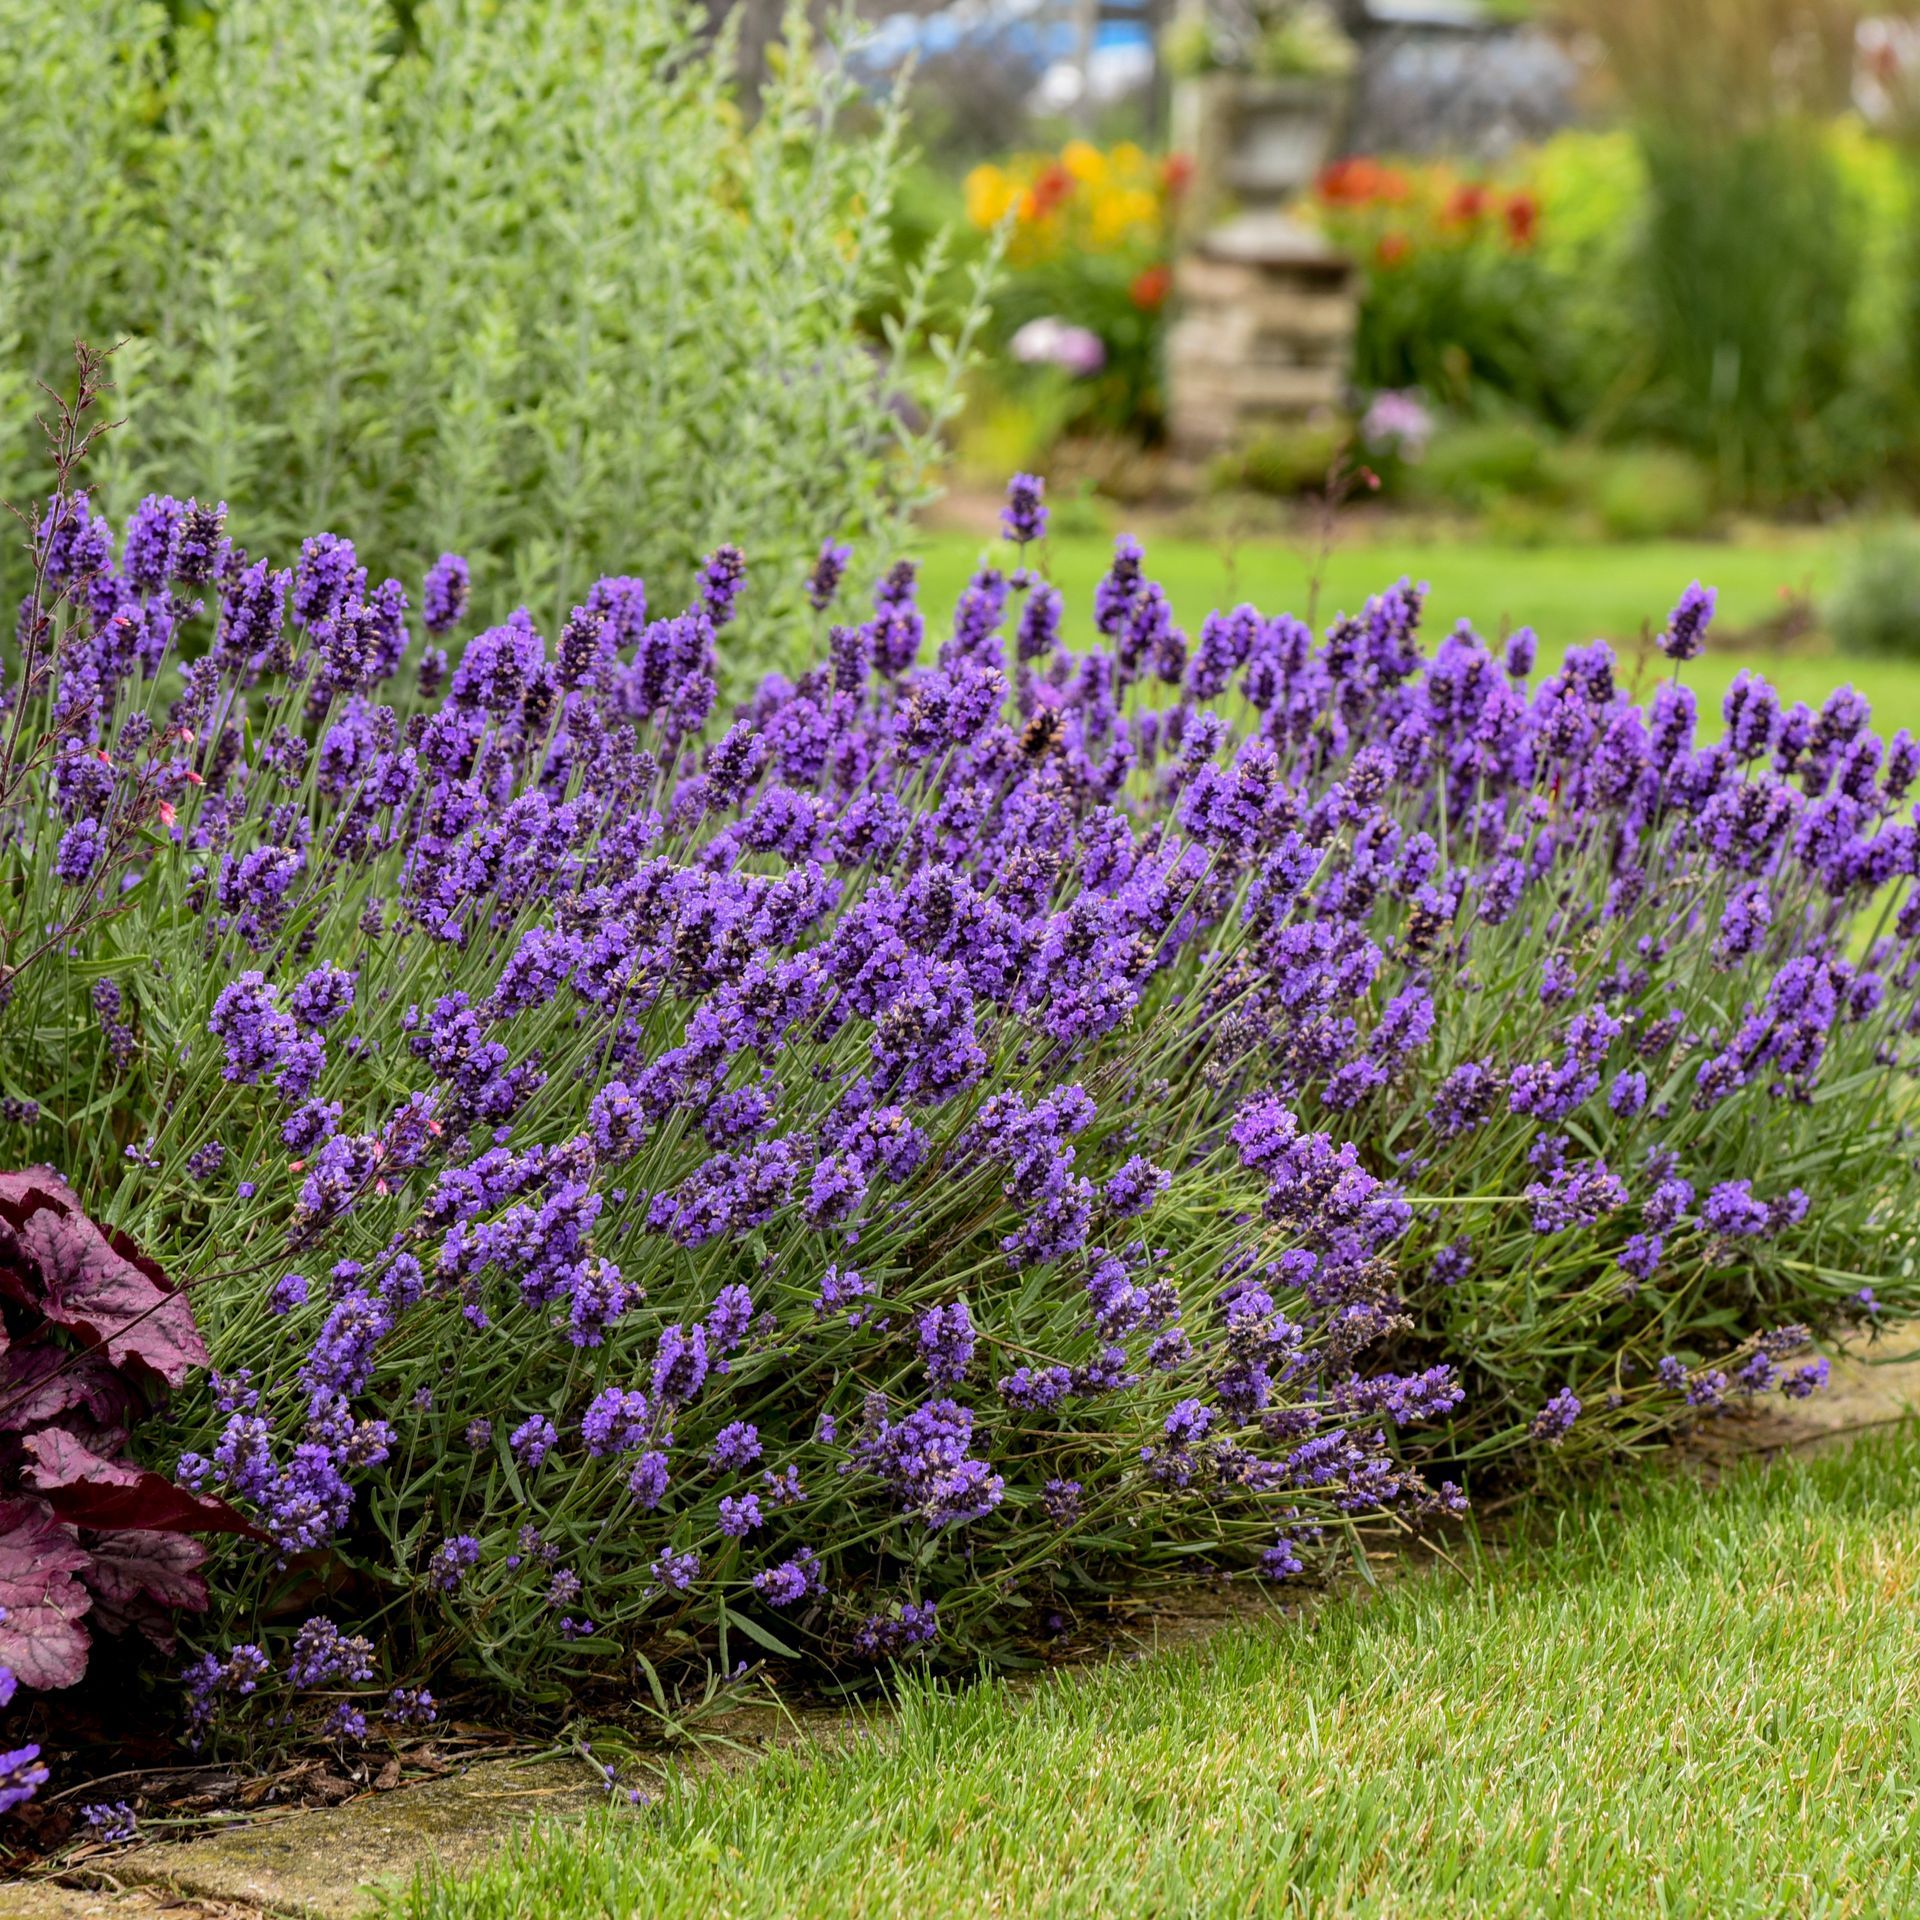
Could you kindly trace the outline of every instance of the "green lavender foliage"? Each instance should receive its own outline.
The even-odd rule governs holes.
[[[45,479],[33,377],[57,378],[75,338],[123,342],[113,364],[124,425],[90,472],[102,504],[119,513],[160,483],[239,503],[236,538],[280,551],[321,525],[351,529],[372,564],[407,577],[456,542],[474,562],[477,612],[560,605],[610,569],[644,574],[660,602],[682,599],[697,556],[750,526],[758,577],[792,594],[822,539],[881,537],[924,492],[978,298],[953,339],[930,339],[916,291],[878,346],[857,324],[890,264],[888,217],[900,149],[898,120],[873,122],[796,10],[750,125],[734,99],[729,46],[701,40],[701,14],[670,0],[541,0],[508,8],[434,0],[403,45],[385,0],[293,7],[239,0],[180,28],[144,0],[0,0],[0,112],[9,130],[0,219],[0,496],[28,499]]]

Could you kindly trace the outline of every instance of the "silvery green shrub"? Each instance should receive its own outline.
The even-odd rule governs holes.
[[[184,25],[142,0],[0,0],[0,115],[10,132],[0,200],[0,494],[19,501],[40,489],[45,465],[32,378],[63,371],[74,339],[117,342],[115,409],[127,417],[91,469],[97,500],[122,513],[155,486],[235,502],[235,532],[258,548],[289,549],[318,527],[346,528],[377,565],[410,576],[455,543],[473,561],[479,612],[578,597],[603,572],[643,572],[657,593],[684,593],[698,555],[745,532],[757,573],[789,595],[823,541],[880,534],[925,487],[956,342],[930,339],[915,295],[890,346],[862,339],[855,319],[885,273],[899,125],[868,110],[795,12],[750,122],[735,101],[727,44],[702,41],[702,14],[668,0],[428,0],[403,44],[386,0],[228,0]]]

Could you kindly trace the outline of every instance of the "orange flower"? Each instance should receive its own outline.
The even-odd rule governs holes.
[[[1317,184],[1318,195],[1326,204],[1338,206],[1359,206],[1378,201],[1398,204],[1406,200],[1409,189],[1407,178],[1403,173],[1366,156],[1355,156],[1334,163],[1324,169]]]
[[[1363,204],[1372,197],[1372,178],[1377,169],[1372,162],[1362,159],[1348,159],[1331,163],[1320,172],[1316,187],[1318,197],[1326,204],[1335,206]]]
[[[1523,190],[1513,193],[1505,203],[1502,214],[1509,244],[1516,249],[1524,250],[1532,245],[1537,235],[1540,213],[1539,203],[1534,195]]]
[[[1141,270],[1132,281],[1129,291],[1131,302],[1143,312],[1155,312],[1163,305],[1171,289],[1172,277],[1170,268],[1163,263],[1155,263]]]
[[[1411,241],[1405,232],[1396,228],[1388,231],[1381,236],[1376,246],[1376,256],[1380,264],[1385,267],[1397,266],[1408,258],[1412,250]]]

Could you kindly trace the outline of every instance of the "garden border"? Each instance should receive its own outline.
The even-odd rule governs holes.
[[[482,1760],[443,1778],[361,1794],[337,1807],[300,1807],[243,1822],[177,1845],[152,1844],[79,1866],[66,1880],[95,1879],[100,1890],[86,1891],[55,1880],[0,1883],[0,1920],[148,1920],[163,1913],[175,1920],[363,1920],[370,1885],[402,1879],[435,1861],[459,1871],[477,1866],[535,1817],[588,1818],[605,1800],[582,1758],[551,1753]],[[1738,1458],[1834,1446],[1920,1410],[1920,1321],[1890,1330],[1866,1350],[1845,1350],[1836,1361],[1829,1393],[1780,1409],[1753,1410],[1704,1425],[1666,1457],[1670,1466],[1712,1480]],[[682,1772],[744,1766],[772,1746],[809,1741],[824,1747],[872,1736],[875,1712],[780,1703],[738,1707],[710,1724],[694,1746],[659,1749],[660,1763]],[[1248,1617],[1233,1589],[1195,1588],[1192,1603],[1162,1607],[1120,1626],[1095,1658],[1139,1659],[1176,1639],[1204,1637]],[[377,1863],[343,1885],[336,1871],[302,1872],[294,1859],[336,1868],[345,1836],[359,1865]],[[1280,1611],[1291,1612],[1362,1584],[1352,1571]]]

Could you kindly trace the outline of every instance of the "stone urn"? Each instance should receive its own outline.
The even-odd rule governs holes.
[[[1343,83],[1316,78],[1261,78],[1234,75],[1234,91],[1228,105],[1221,176],[1228,187],[1245,200],[1276,204],[1310,186],[1332,155],[1345,111],[1346,91]]]
[[[1209,225],[1230,199],[1249,209],[1277,208],[1309,186],[1333,155],[1346,113],[1349,88],[1344,80],[1318,77],[1259,77],[1241,72],[1217,71],[1193,75],[1177,84],[1174,103],[1172,145],[1195,161],[1195,182],[1186,217],[1197,226]]]

